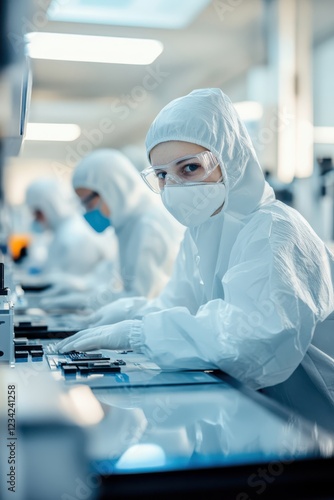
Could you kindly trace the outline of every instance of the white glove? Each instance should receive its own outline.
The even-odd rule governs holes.
[[[77,331],[82,330],[91,326],[91,325],[88,319],[91,316],[77,313],[66,313],[66,311],[61,311],[61,314],[52,315],[52,311],[48,311],[45,320],[49,329],[53,329],[70,328]]]
[[[48,297],[41,298],[39,304],[42,309],[52,310],[65,309],[83,309],[89,307],[89,296],[85,293],[75,292],[71,292],[60,296]]]
[[[68,352],[73,350],[78,351],[86,351],[98,349],[108,349],[117,350],[130,349],[129,334],[134,323],[142,323],[137,320],[127,320],[111,325],[107,325],[88,329],[80,331],[68,338],[63,340],[56,345],[56,349],[60,352]]]
[[[143,305],[147,302],[147,299],[142,297],[128,297],[122,298],[101,307],[94,313],[88,316],[87,317],[87,326],[93,326],[110,325],[127,319],[131,319],[133,314]]]
[[[86,280],[77,276],[67,275],[60,273],[59,275],[51,274],[50,277],[51,287],[40,293],[40,297],[51,297],[65,295],[71,292],[85,292],[88,288],[88,283],[86,283]]]
[[[56,297],[68,294],[72,287],[68,287],[66,284],[62,283],[54,283],[48,288],[44,291],[40,292],[40,296],[43,298]]]

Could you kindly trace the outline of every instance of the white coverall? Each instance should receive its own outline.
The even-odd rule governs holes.
[[[187,228],[171,279],[159,297],[152,301],[136,299],[116,303],[105,316],[111,324],[114,316],[120,323],[92,328],[76,334],[78,349],[115,348],[128,344],[135,350],[143,353],[164,369],[192,369],[219,368],[253,389],[260,390],[329,429],[334,430],[334,360],[328,348],[334,341],[334,331],[327,329],[328,343],[315,342],[314,331],[324,326],[327,318],[334,309],[334,256],[316,234],[305,219],[294,209],[276,200],[273,190],[266,182],[248,134],[228,97],[219,89],[199,89],[171,102],[160,112],[148,131],[146,142],[148,156],[154,146],[165,141],[179,140],[197,144],[210,150],[219,161],[226,187],[226,200],[222,210],[197,227]]]
[[[52,178],[39,178],[30,184],[26,193],[26,203],[31,211],[39,210],[44,215],[46,223],[45,229],[50,231],[52,236],[47,249],[47,258],[43,268],[43,276],[47,275],[56,279],[57,274],[72,275],[80,278],[90,273],[106,259],[116,258],[117,252],[112,253],[105,247],[105,241],[96,234],[78,211],[78,204],[74,193],[59,181]]]
[[[69,297],[65,295],[49,298],[41,303],[65,307],[69,303],[74,307],[98,308],[121,297],[138,296],[153,298],[159,294],[169,280],[184,232],[184,227],[175,220],[164,207],[160,199],[145,186],[136,168],[128,158],[118,150],[108,149],[98,149],[88,155],[76,166],[72,179],[73,188],[85,188],[97,192],[110,209],[111,215],[111,221],[118,242],[119,260],[119,281],[123,283],[123,288],[114,288],[115,276],[111,277],[110,283],[92,285],[91,293],[73,294]]]

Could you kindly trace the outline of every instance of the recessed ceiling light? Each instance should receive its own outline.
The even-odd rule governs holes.
[[[25,136],[25,140],[36,141],[61,141],[68,142],[76,140],[80,135],[81,131],[80,127],[76,124],[47,123],[28,123]]]
[[[259,103],[255,101],[242,101],[233,103],[234,106],[239,115],[242,120],[247,122],[260,120],[263,114],[263,106]]]
[[[68,34],[39,32],[33,32],[26,35],[28,40],[28,52],[31,58],[54,60],[108,63],[140,65],[146,65],[150,64],[160,55],[163,50],[163,45],[159,40],[100,36],[92,36]]]
[[[59,2],[59,0],[53,0],[50,5],[47,14],[48,18],[53,21],[72,22],[104,24],[124,26],[131,26],[174,29],[183,28],[192,22],[205,7],[209,4],[211,0],[102,0],[66,0],[66,2]]]
[[[317,144],[334,144],[334,127],[314,127],[314,142]]]

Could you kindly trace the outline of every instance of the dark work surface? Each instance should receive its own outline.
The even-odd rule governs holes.
[[[131,474],[102,477],[102,486],[98,500],[121,499],[153,499],[166,500],[177,494],[190,495],[190,499],[237,500],[334,500],[334,482],[333,478],[334,462],[333,457],[328,459],[300,460],[289,463],[273,462],[259,464],[213,468],[139,474]]]

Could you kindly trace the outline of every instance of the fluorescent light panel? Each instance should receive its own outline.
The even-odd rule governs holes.
[[[58,124],[48,123],[28,123],[26,132],[25,136],[25,140],[38,141],[59,141],[70,142],[75,140],[81,135],[81,130],[79,126],[75,124],[64,124],[56,123]]]
[[[317,144],[334,144],[334,127],[314,127],[314,142]]]
[[[27,35],[28,43],[28,49],[30,57],[38,59],[90,62],[141,65],[146,65],[150,64],[160,55],[163,50],[163,45],[159,40],[96,36],[92,36],[68,34],[37,32],[32,32]]]
[[[240,117],[244,121],[256,121],[260,120],[263,114],[263,106],[259,102],[253,101],[241,101],[236,103],[235,101],[234,106]]]
[[[48,19],[54,21],[105,24],[121,26],[135,26],[142,27],[175,29],[184,28],[192,22],[206,6],[208,6],[211,0],[68,0],[60,2],[59,0],[53,0],[51,3],[47,12]]]

